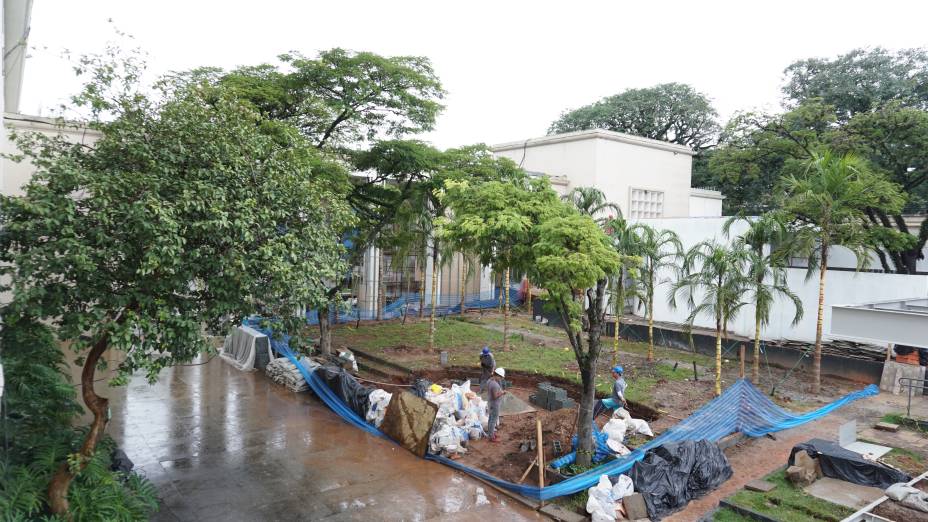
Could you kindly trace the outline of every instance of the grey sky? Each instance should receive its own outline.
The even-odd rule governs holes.
[[[150,54],[150,69],[156,73],[205,65],[230,67],[272,61],[278,53],[296,49],[308,55],[335,46],[390,55],[409,54],[429,56],[449,95],[435,131],[424,137],[442,148],[479,142],[494,143],[543,135],[549,124],[560,112],[626,89],[673,81],[688,83],[711,96],[724,121],[737,109],[777,108],[783,68],[794,60],[814,56],[832,56],[860,46],[881,46],[893,49],[928,46],[924,25],[928,17],[928,2],[861,1],[689,2],[523,2],[508,1],[420,2],[339,0],[335,2],[231,1],[70,1],[36,0],[32,14],[31,55],[26,64],[20,112],[47,114],[77,88],[67,63],[58,57],[63,48],[79,53],[98,51],[113,36],[108,17]]]

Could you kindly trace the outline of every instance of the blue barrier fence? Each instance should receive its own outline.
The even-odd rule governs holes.
[[[381,316],[383,320],[402,318],[407,314],[412,317],[418,316],[418,310],[422,307],[426,315],[431,313],[432,306],[429,297],[423,305],[419,293],[402,293],[384,306]],[[354,304],[350,309],[337,311],[333,309],[329,311],[330,323],[349,323],[361,320],[377,320],[376,310],[362,309]],[[479,293],[465,295],[465,309],[490,309],[498,307],[500,303],[501,287],[496,287],[491,298],[482,298]],[[438,296],[435,307],[436,315],[441,316],[459,313],[461,306],[461,294],[447,294]],[[522,305],[523,297],[519,287],[513,286],[509,289],[510,297],[510,307]],[[318,311],[312,310],[305,313],[308,324],[314,325],[318,324]]]
[[[609,462],[556,484],[542,488],[517,484],[503,480],[440,455],[427,454],[426,458],[446,465],[491,483],[496,486],[533,499],[546,500],[579,492],[594,486],[603,474],[613,476],[629,471],[651,449],[666,443],[687,440],[707,440],[715,442],[733,433],[740,432],[748,436],[755,437],[795,427],[820,418],[853,401],[878,394],[878,388],[872,385],[846,395],[823,407],[803,414],[792,413],[778,406],[746,379],[740,379],[714,399],[680,422],[626,456]],[[297,367],[312,390],[330,409],[347,422],[375,436],[390,440],[383,432],[368,423],[340,400],[318,376],[301,364],[288,345],[288,336],[282,335],[274,336],[272,332],[262,328],[257,321],[250,320],[245,323],[268,335],[275,350],[286,357]],[[559,460],[558,464],[563,465],[571,461],[574,453]]]

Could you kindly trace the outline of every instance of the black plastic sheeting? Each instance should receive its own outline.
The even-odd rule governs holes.
[[[833,442],[820,439],[813,439],[807,442],[798,444],[792,448],[788,461],[791,467],[795,462],[794,456],[798,451],[805,450],[811,457],[816,458],[819,462],[824,476],[866,486],[871,486],[885,489],[895,483],[911,481],[911,477],[902,472],[879,463],[865,459],[861,454],[844,448]]]
[[[651,520],[658,520],[682,508],[691,500],[702,496],[718,487],[732,476],[732,469],[722,450],[715,443],[705,440],[688,440],[680,442],[665,444],[647,452],[642,460],[634,465],[628,476],[633,480],[635,491],[643,496]]]
[[[315,371],[333,392],[358,415],[365,419],[370,406],[369,395],[375,389],[361,384],[343,368],[334,366],[325,366]]]

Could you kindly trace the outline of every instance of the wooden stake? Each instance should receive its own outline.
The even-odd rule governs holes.
[[[742,380],[745,376],[745,348],[744,344],[740,344],[740,377]]]
[[[540,416],[536,414],[537,445],[538,453],[538,466],[539,488],[544,488],[544,470],[545,466],[544,461],[544,452],[543,445],[542,428]]]
[[[518,482],[520,484],[524,481],[531,470],[536,464],[538,460],[537,461],[537,457],[533,459],[533,460],[527,468],[520,478]]]

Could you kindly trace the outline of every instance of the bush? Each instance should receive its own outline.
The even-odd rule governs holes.
[[[0,461],[0,520],[55,520],[47,514],[46,492],[49,482],[57,468],[67,461],[69,454],[76,452],[86,430],[72,428],[71,423],[82,411],[76,400],[76,391],[63,372],[64,358],[49,328],[35,322],[5,318],[4,327],[0,335],[0,349],[6,382],[0,421],[0,442],[3,446],[3,457]],[[125,474],[111,471],[114,440],[105,437],[90,462],[71,485],[68,497],[73,520],[146,520],[158,507],[155,488],[150,482],[134,473]]]

